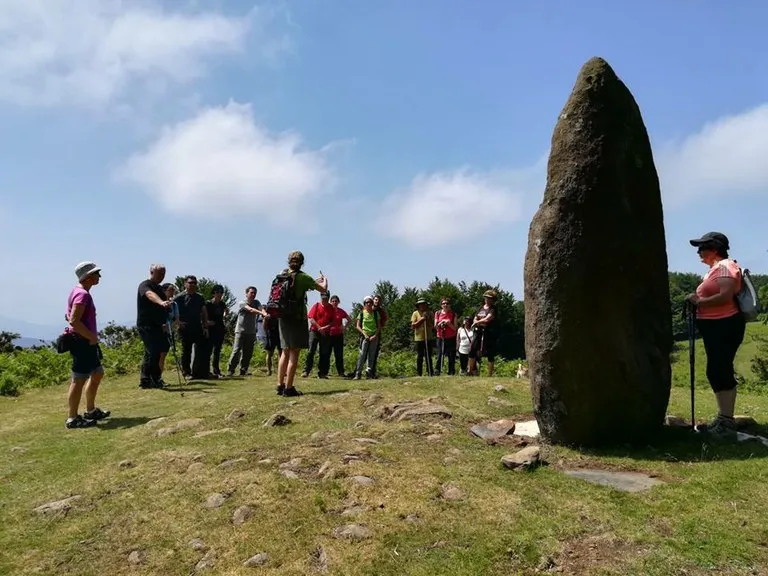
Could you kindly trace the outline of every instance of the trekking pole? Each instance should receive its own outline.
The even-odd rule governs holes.
[[[695,423],[695,340],[696,336],[695,332],[696,328],[695,326],[696,308],[695,304],[686,301],[684,308],[684,314],[687,318],[687,323],[689,350],[690,395],[691,401],[691,426],[694,431],[696,430]]]
[[[427,370],[429,376],[432,376],[431,359],[428,343],[428,332],[427,327],[428,321],[426,315],[424,317],[424,352],[426,360]]]
[[[176,368],[177,374],[178,384],[181,388],[182,384],[181,368],[177,353],[175,338],[173,334],[172,327],[169,322],[169,330],[168,337],[170,341],[172,353],[174,358],[174,363]]]

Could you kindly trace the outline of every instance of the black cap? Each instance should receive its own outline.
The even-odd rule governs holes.
[[[716,246],[726,250],[730,249],[728,237],[719,232],[708,232],[700,237],[702,238],[690,240],[690,244],[695,247],[706,246]]]

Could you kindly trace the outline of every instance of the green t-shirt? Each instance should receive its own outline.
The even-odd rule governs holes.
[[[305,317],[307,316],[306,293],[315,288],[315,279],[310,275],[302,271],[295,274],[294,287],[296,299],[301,303],[301,314]]]
[[[371,336],[375,334],[378,328],[376,316],[375,312],[369,312],[363,309],[361,314],[362,316],[361,327],[366,336]]]

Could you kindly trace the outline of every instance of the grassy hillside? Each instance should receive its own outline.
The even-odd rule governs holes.
[[[518,449],[510,444],[490,445],[468,433],[472,423],[505,417],[527,419],[531,408],[527,383],[521,380],[456,378],[364,381],[301,381],[305,396],[292,400],[275,396],[272,381],[261,378],[192,385],[184,391],[141,391],[132,378],[106,378],[100,404],[114,415],[96,429],[65,431],[63,387],[30,390],[20,397],[0,400],[0,574],[154,574],[385,575],[505,575],[557,570],[564,574],[759,574],[768,563],[767,474],[768,450],[759,445],[711,443],[686,431],[670,430],[655,448],[584,453],[543,446],[541,455],[548,464],[526,473],[504,469],[499,458]],[[564,475],[562,469],[587,467],[648,472],[667,482],[644,492],[623,493]],[[376,416],[376,409],[387,402],[437,396],[453,417],[391,423]],[[768,395],[740,397],[739,408],[762,422],[768,421]],[[32,510],[44,503],[78,495],[68,511],[44,515]],[[670,412],[688,415],[688,390],[674,388]],[[336,537],[334,531],[353,522],[368,530],[359,541]],[[715,413],[711,392],[701,389],[697,401],[702,419]],[[286,426],[264,427],[261,422],[277,412],[292,420]],[[449,500],[441,494],[448,486],[460,489],[459,500]],[[263,566],[243,567],[246,560],[263,552]],[[184,420],[189,427],[170,434],[160,431]],[[372,485],[359,484],[357,476],[373,478]],[[239,418],[226,418],[237,408],[245,414]],[[232,522],[238,508],[245,522]]]

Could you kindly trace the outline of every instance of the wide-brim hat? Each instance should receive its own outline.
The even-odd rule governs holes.
[[[495,290],[488,290],[484,292],[483,297],[486,298],[490,298],[495,300],[497,298],[497,294]]]
[[[427,304],[427,300],[424,298],[420,298],[416,301],[416,305],[425,304]]]
[[[92,274],[98,273],[102,270],[94,263],[89,261],[78,263],[75,269],[75,273],[78,281],[82,281]]]

